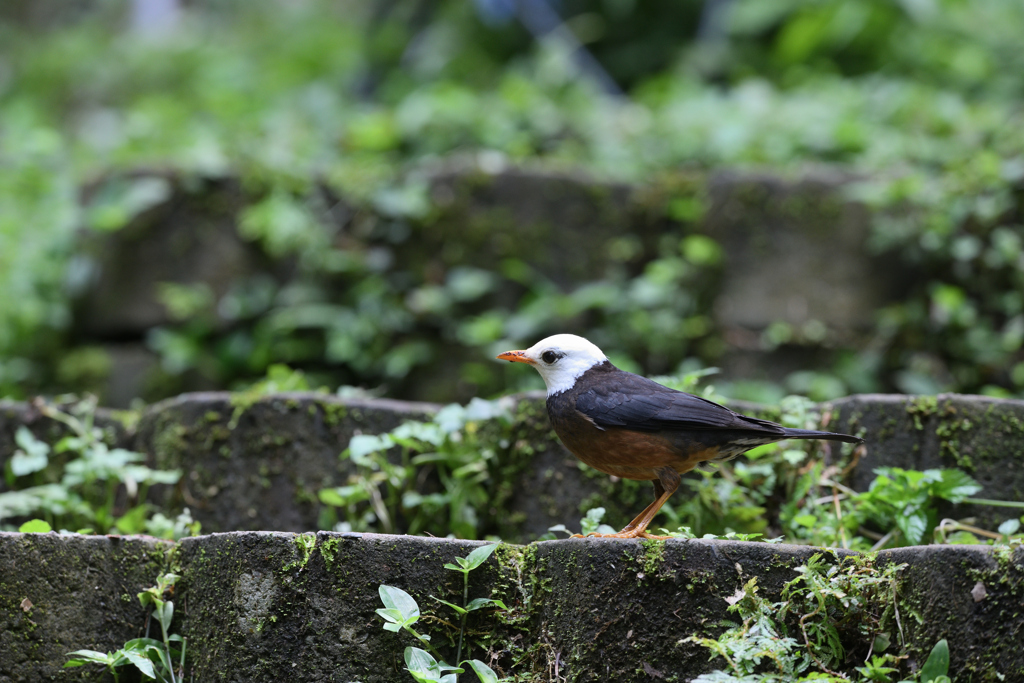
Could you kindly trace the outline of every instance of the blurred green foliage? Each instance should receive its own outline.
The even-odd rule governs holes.
[[[715,362],[726,346],[709,313],[722,250],[697,231],[704,209],[699,174],[726,165],[796,169],[836,164],[862,179],[849,190],[874,208],[873,251],[898,254],[904,266],[923,273],[908,299],[882,310],[867,344],[838,352],[836,367],[789,378],[786,388],[824,399],[854,390],[969,391],[1024,397],[1024,235],[1021,212],[1024,148],[1020,105],[1024,5],[1007,0],[977,4],[962,0],[737,0],[715,19],[702,3],[675,3],[658,9],[616,0],[561,3],[568,26],[628,95],[611,97],[579,72],[564,42],[532,38],[513,17],[483,14],[471,2],[383,3],[262,1],[198,4],[174,31],[156,36],[124,29],[113,2],[96,14],[41,30],[0,18],[0,347],[0,395],[24,396],[41,390],[93,388],[110,365],[95,347],[77,353],[68,294],[89,280],[76,253],[76,230],[116,231],[169,196],[168,181],[128,174],[152,168],[186,180],[237,177],[247,199],[237,230],[272,256],[295,260],[296,276],[286,284],[262,279],[239,282],[219,300],[202,286],[167,284],[158,294],[173,323],[150,331],[147,342],[163,362],[148,399],[174,392],[199,376],[201,386],[239,386],[262,376],[274,362],[302,366],[314,383],[386,385],[391,395],[407,395],[414,372],[436,364],[455,377],[455,388],[428,374],[416,375],[419,386],[436,384],[436,400],[528,387],[489,360],[494,351],[572,327],[602,345],[621,366],[669,373]],[[419,170],[443,157],[471,153],[491,164],[529,164],[551,169],[584,168],[596,178],[668,188],[650,209],[666,222],[665,237],[641,265],[630,259],[637,249],[628,239],[610,245],[620,264],[571,289],[548,281],[526,262],[507,262],[494,271],[465,264],[429,279],[393,261],[394,248],[437,217]],[[349,241],[330,213],[338,197],[364,221],[367,240]],[[763,344],[800,343],[813,347],[822,334],[776,328]],[[731,394],[778,399],[779,388],[735,385]],[[674,183],[683,168],[698,181]]]

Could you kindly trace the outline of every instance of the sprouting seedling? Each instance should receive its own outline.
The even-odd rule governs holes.
[[[147,680],[155,680],[164,683],[178,683],[182,679],[175,675],[175,655],[179,656],[178,671],[184,673],[186,650],[186,641],[179,635],[169,633],[174,611],[173,601],[164,599],[164,595],[180,577],[169,573],[158,577],[157,584],[139,593],[138,597],[142,606],[153,605],[153,615],[161,626],[162,641],[147,637],[133,639],[126,642],[123,647],[113,652],[105,653],[92,650],[79,650],[68,654],[74,658],[64,664],[65,668],[97,663],[105,666],[116,682],[118,678],[118,668],[128,664],[134,665]],[[172,647],[171,643],[181,643],[180,652]]]
[[[385,607],[375,610],[385,621],[383,629],[394,632],[407,631],[430,651],[408,646],[403,653],[407,669],[416,681],[423,683],[457,683],[457,674],[465,672],[461,667],[448,665],[430,642],[430,637],[417,631],[413,626],[420,618],[419,606],[415,599],[403,590],[393,586],[381,585],[378,592]],[[507,609],[502,601],[488,598],[478,598],[468,602],[468,573],[483,564],[496,548],[498,544],[491,544],[474,549],[466,558],[455,558],[458,564],[446,563],[445,568],[462,572],[464,577],[462,606],[430,596],[435,600],[450,607],[462,616],[456,662],[468,664],[483,683],[495,683],[499,680],[493,670],[485,663],[477,659],[462,661],[461,654],[466,625],[466,617],[469,612],[490,606]]]
[[[174,603],[170,600],[163,599],[164,593],[173,587],[176,582],[180,577],[174,574],[169,573],[158,577],[156,586],[151,587],[138,594],[142,606],[153,604],[153,613],[161,627],[164,648],[154,647],[154,651],[169,676],[170,683],[176,683],[174,672],[174,664],[171,657],[171,641],[183,642],[181,653],[181,663],[182,669],[184,664],[185,650],[184,642],[181,636],[169,634],[170,625],[173,620],[174,608]]]
[[[478,567],[487,560],[497,547],[497,544],[491,544],[474,549],[466,558],[456,557],[458,564],[446,563],[443,568],[463,572],[463,607],[461,608],[451,603],[435,598],[434,599],[453,608],[461,617],[460,633],[456,660],[460,661],[466,622],[468,612],[489,606],[495,606],[501,609],[507,609],[502,601],[488,598],[477,598],[468,603],[468,578],[469,572]]]

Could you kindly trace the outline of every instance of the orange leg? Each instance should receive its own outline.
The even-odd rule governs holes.
[[[592,533],[587,536],[607,538],[645,538],[666,539],[671,537],[650,535],[646,531],[647,527],[664,504],[678,488],[681,482],[680,474],[674,469],[667,466],[658,470],[659,479],[653,480],[655,496],[655,500],[649,505],[632,521],[622,530],[615,534],[602,534]]]

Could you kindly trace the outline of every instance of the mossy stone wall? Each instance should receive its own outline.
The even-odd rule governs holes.
[[[459,630],[453,611],[430,597],[461,603],[463,576],[442,566],[478,546],[481,542],[371,534],[236,532],[184,539],[175,547],[149,539],[0,533],[0,681],[97,680],[97,668],[60,670],[68,652],[80,649],[109,650],[145,633],[146,616],[135,596],[169,568],[182,576],[175,589],[175,631],[187,637],[191,663],[188,680],[257,682],[289,680],[382,683],[409,681],[401,656],[411,637],[382,630],[378,585],[385,584],[404,589],[418,601],[422,616],[416,628],[449,657]],[[526,680],[617,681],[685,681],[725,664],[688,639],[692,635],[716,637],[725,627],[730,599],[754,576],[761,596],[778,601],[782,587],[816,551],[836,557],[853,553],[796,546],[712,540],[630,541],[611,539],[571,539],[520,546],[503,544],[470,578],[468,597],[501,598],[508,611],[484,609],[470,614],[464,655],[486,661],[500,674]],[[1024,623],[1024,550],[975,546],[933,546],[881,551],[877,562],[905,564],[898,577],[900,628],[918,666],[939,638],[949,641],[953,681],[1024,680],[1024,653],[1019,646]]]

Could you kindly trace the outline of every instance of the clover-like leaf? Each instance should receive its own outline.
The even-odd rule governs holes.
[[[402,620],[407,623],[411,623],[420,617],[420,612],[418,604],[414,598],[403,590],[395,587],[381,584],[379,587],[379,593],[382,601],[386,608],[397,610],[401,614]]]

